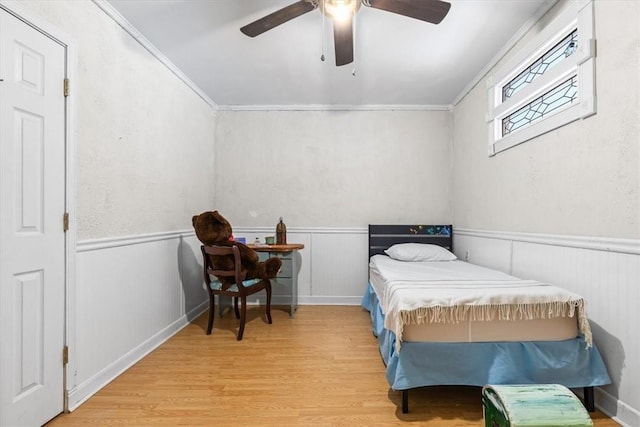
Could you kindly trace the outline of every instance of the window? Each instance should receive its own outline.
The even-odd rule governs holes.
[[[549,70],[554,66],[574,53],[577,47],[577,29],[575,29],[560,42],[524,70],[502,88],[502,101],[512,97],[518,91]]]
[[[593,26],[593,5],[591,0],[580,0],[567,3],[567,7],[542,32],[489,79],[489,111],[488,115],[490,156],[571,122],[588,117],[596,112],[595,93],[595,44]]]
[[[524,126],[529,125],[536,120],[546,117],[562,106],[572,103],[577,99],[577,76],[573,75],[571,78],[557,86],[513,113],[502,119],[502,137],[515,131]]]

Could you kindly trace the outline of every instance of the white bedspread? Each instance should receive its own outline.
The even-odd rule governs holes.
[[[468,320],[475,321],[540,319],[577,316],[579,328],[589,346],[592,340],[583,297],[562,288],[531,280],[523,280],[498,271],[477,266],[461,261],[421,262],[404,262],[395,260],[383,255],[376,255],[371,258],[370,265],[371,282],[385,314],[385,327],[394,332],[396,339],[396,351],[400,351],[404,326],[408,324],[437,323],[455,323]]]

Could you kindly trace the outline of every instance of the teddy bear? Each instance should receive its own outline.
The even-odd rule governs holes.
[[[217,211],[207,211],[192,217],[192,222],[197,238],[205,245],[231,246],[234,245],[239,247],[242,265],[242,269],[246,272],[245,280],[256,278],[263,279],[270,279],[275,278],[281,267],[282,261],[278,258],[270,258],[263,262],[259,261],[258,253],[244,244],[233,240],[232,229],[231,224]],[[219,259],[212,261],[217,265],[224,269],[232,269],[234,265],[234,259],[232,255],[216,257]],[[234,278],[220,278],[221,282],[230,284],[235,282]]]

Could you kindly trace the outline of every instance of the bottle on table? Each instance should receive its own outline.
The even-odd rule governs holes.
[[[286,226],[283,221],[283,217],[280,217],[279,221],[276,227],[276,244],[278,245],[282,245],[286,244],[287,240],[286,239]]]

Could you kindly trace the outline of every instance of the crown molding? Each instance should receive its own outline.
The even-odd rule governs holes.
[[[341,105],[319,104],[293,104],[289,105],[218,105],[219,111],[451,111],[453,105],[409,105],[405,104],[399,105],[372,104],[368,105]]]
[[[481,80],[487,76],[490,72],[506,55],[539,21],[559,0],[547,0],[539,7],[535,13],[511,38],[497,53],[464,88],[457,97],[455,97],[452,103],[453,109],[474,89]]]
[[[153,56],[173,73],[179,79],[183,82],[197,95],[214,110],[218,110],[218,105],[209,97],[171,61],[145,37],[123,16],[106,0],[92,0],[101,10],[122,28]]]

